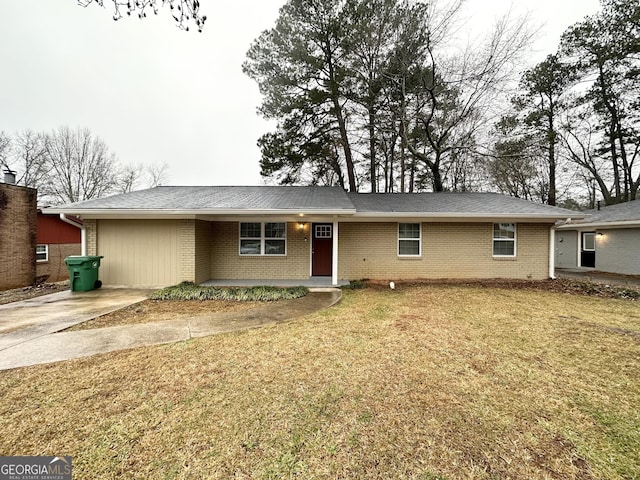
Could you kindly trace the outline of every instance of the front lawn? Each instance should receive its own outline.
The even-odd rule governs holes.
[[[395,290],[372,288],[345,291],[342,302],[333,308],[288,323],[157,347],[150,347],[50,365],[0,372],[0,452],[4,455],[72,455],[75,478],[400,479],[640,478],[640,314],[638,302],[578,296],[563,293],[474,286],[400,286]]]

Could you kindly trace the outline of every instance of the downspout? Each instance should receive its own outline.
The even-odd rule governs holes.
[[[555,226],[551,226],[550,230],[549,241],[549,279],[555,279]]]
[[[66,217],[65,213],[60,213],[59,216],[61,221],[76,227],[76,228],[80,228],[81,232],[81,255],[86,257],[86,228],[82,225],[81,225]]]
[[[338,283],[338,251],[339,247],[338,238],[339,233],[338,230],[338,221],[337,217],[334,217],[333,224],[333,243],[332,248],[333,252],[332,259],[332,285],[337,287]]]

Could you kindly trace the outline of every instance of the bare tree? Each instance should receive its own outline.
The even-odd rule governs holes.
[[[0,131],[0,167],[9,168],[9,161],[11,153],[12,147],[12,140],[10,136],[3,131]]]
[[[42,188],[49,182],[50,166],[47,160],[45,145],[45,135],[29,130],[25,130],[18,133],[14,139],[12,168],[18,172],[17,183],[32,188]]]
[[[161,164],[155,163],[150,164],[145,167],[145,182],[147,187],[152,188],[161,185],[167,181],[168,177],[168,171],[169,167],[166,162]]]
[[[118,193],[127,193],[142,188],[151,188],[159,186],[167,181],[168,164],[166,162],[161,164],[155,163],[144,165],[140,164],[136,165],[131,164],[123,166],[118,174],[115,189]]]
[[[51,168],[51,178],[43,192],[55,203],[75,202],[103,196],[115,191],[118,183],[117,168],[115,156],[101,139],[93,136],[87,128],[71,130],[67,127],[61,127],[45,137],[45,148],[46,156]]]
[[[127,193],[135,190],[141,176],[141,170],[140,166],[132,165],[126,165],[121,171],[118,177],[117,183],[115,188],[118,193]]]
[[[492,120],[491,116],[495,114],[495,108],[509,83],[513,81],[522,56],[534,37],[527,17],[513,19],[507,14],[496,23],[491,34],[480,48],[468,48],[460,54],[451,55],[436,42],[429,44],[427,64],[422,68],[419,81],[407,88],[417,105],[417,115],[414,128],[405,130],[405,141],[411,154],[428,169],[427,175],[431,180],[433,191],[446,190],[447,171],[457,171],[458,167],[452,164],[456,158],[465,158],[461,153],[472,151],[476,146],[475,138]]]
[[[207,17],[199,13],[200,4],[198,0],[107,0],[107,2],[112,2],[114,6],[114,12],[113,19],[117,21],[122,18],[123,13],[128,16],[135,14],[141,19],[145,18],[149,9],[157,16],[159,9],[159,4],[163,5],[168,4],[172,15],[178,27],[188,32],[190,22],[194,22],[199,32],[201,32]],[[102,7],[104,7],[105,0],[78,0],[79,6],[86,7],[93,3],[97,4]]]

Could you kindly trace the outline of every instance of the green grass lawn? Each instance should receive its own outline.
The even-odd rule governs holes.
[[[398,479],[541,479],[640,479],[640,303],[540,291],[474,287],[425,285],[345,291],[343,301],[331,309],[284,324],[157,347],[144,348],[44,366],[0,372],[0,451],[2,455],[72,455],[75,478]]]

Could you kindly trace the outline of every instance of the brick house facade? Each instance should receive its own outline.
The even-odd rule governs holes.
[[[103,256],[99,275],[106,286],[160,287],[187,281],[201,283],[211,280],[322,280],[332,286],[363,278],[393,280],[427,278],[502,278],[543,279],[553,275],[553,238],[555,221],[577,214],[571,211],[496,194],[467,193],[417,194],[348,194],[336,187],[158,187],[154,189],[83,202],[53,209],[57,212],[82,216],[86,228],[86,254]]]
[[[35,189],[0,182],[0,290],[21,287],[33,284],[36,276],[36,233],[37,193]]]

